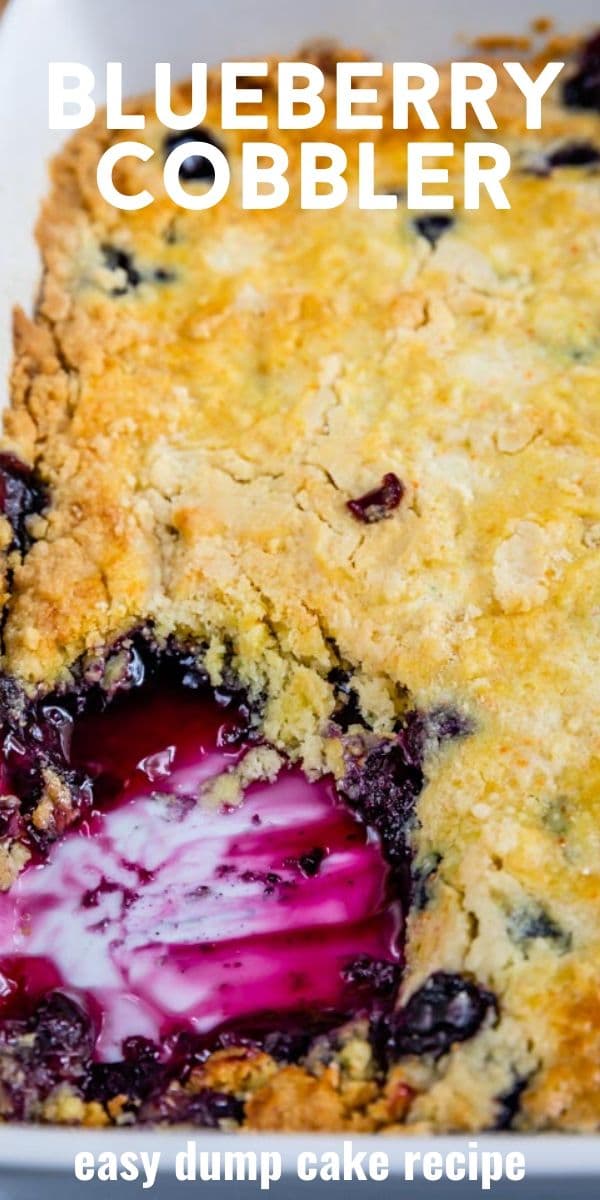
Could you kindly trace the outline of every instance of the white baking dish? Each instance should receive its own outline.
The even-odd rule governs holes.
[[[375,57],[430,60],[462,54],[460,35],[479,32],[523,32],[528,21],[542,13],[555,19],[559,28],[584,28],[598,20],[596,0],[483,0],[476,6],[469,0],[304,0],[168,0],[12,0],[0,24],[0,103],[3,114],[0,189],[0,370],[4,379],[10,360],[10,311],[15,300],[30,308],[40,267],[31,232],[45,182],[46,159],[63,136],[47,130],[47,65],[50,60],[81,61],[90,65],[101,79],[106,60],[123,61],[127,90],[140,91],[152,85],[154,61],[169,60],[183,77],[193,59],[212,61],[292,51],[311,36],[333,36],[346,43],[363,45]],[[78,1149],[161,1149],[161,1171],[153,1193],[166,1198],[180,1193],[172,1173],[175,1153],[185,1145],[187,1135],[178,1131],[145,1132],[64,1130],[0,1127],[0,1200],[85,1195],[105,1194],[108,1188],[98,1183],[79,1184],[73,1177],[73,1158]],[[518,1148],[526,1154],[526,1183],[494,1186],[493,1196],[514,1195],[516,1187],[531,1200],[563,1200],[567,1192],[582,1197],[597,1195],[600,1184],[600,1139],[547,1136],[533,1138],[510,1134],[478,1138],[479,1148]],[[293,1169],[299,1149],[340,1144],[334,1138],[273,1136],[235,1139],[243,1148],[277,1147],[283,1155],[285,1178],[271,1189],[278,1197],[330,1194],[331,1184],[301,1184]],[[462,1195],[466,1185],[403,1183],[399,1170],[407,1138],[363,1139],[366,1149],[384,1146],[391,1158],[392,1173],[387,1183],[360,1183],[361,1195],[388,1195],[402,1187],[416,1197],[428,1193]],[[202,1183],[202,1193],[228,1197],[257,1192],[257,1184]],[[465,1149],[467,1139],[436,1138],[427,1144],[445,1150],[452,1145]],[[111,1194],[140,1193],[138,1184],[110,1184]],[[204,1147],[217,1148],[223,1141],[222,1135],[205,1134],[197,1139]]]

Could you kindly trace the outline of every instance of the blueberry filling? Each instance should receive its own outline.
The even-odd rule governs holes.
[[[120,1062],[104,1063],[93,1061],[94,1019],[63,991],[54,989],[38,997],[33,1005],[25,990],[13,999],[11,1012],[18,1006],[20,1016],[7,1015],[0,1024],[0,1107],[3,1118],[36,1120],[41,1105],[58,1085],[67,1085],[86,1100],[104,1104],[118,1099],[122,1112],[133,1114],[139,1123],[154,1121],[181,1122],[215,1128],[224,1120],[240,1122],[244,1106],[235,1096],[204,1088],[198,1092],[188,1092],[180,1085],[206,1054],[198,1054],[194,1045],[177,1042],[171,1052],[162,1055],[157,1045],[142,1036],[127,1038],[123,1043],[123,1058]],[[52,980],[41,973],[37,981],[38,987],[47,987]]]
[[[479,1029],[488,1015],[496,1012],[496,1002],[493,995],[465,976],[440,971],[433,974],[410,998],[404,1007],[390,1014],[375,1017],[372,1022],[372,1036],[374,1047],[381,1060],[389,1065],[404,1056],[430,1054],[437,1058],[447,1053],[454,1044],[471,1038]]]
[[[388,861],[396,868],[405,867],[409,861],[408,836],[414,813],[415,803],[425,783],[420,745],[415,745],[414,731],[422,732],[419,714],[409,714],[403,733],[394,738],[370,746],[362,739],[349,747],[345,777],[340,786],[342,794],[349,806],[359,813],[367,825],[375,828],[381,838]]]
[[[86,1072],[92,1050],[93,1032],[88,1017],[69,996],[58,990],[52,990],[40,997],[34,1009],[28,1004],[26,994],[20,994],[20,1003],[7,1008],[8,1015],[0,1023],[0,1103],[3,1116],[15,1119],[35,1119],[37,1107],[57,1085],[66,1084],[79,1090],[85,1087]],[[54,981],[41,970],[37,984],[46,987]]]
[[[591,165],[600,163],[600,149],[589,141],[579,140],[564,143],[547,156],[547,162],[550,168],[577,167]]]
[[[164,1075],[164,1069],[160,1061],[160,1053],[158,1047],[149,1039],[139,1036],[130,1036],[123,1041],[122,1049],[123,1057],[122,1061],[109,1063],[103,1062],[91,1062],[87,1071],[84,1091],[87,1099],[105,1102],[119,1095],[124,1095],[134,1100],[145,1100],[162,1080]]]
[[[183,180],[192,181],[200,181],[211,185],[215,178],[213,164],[209,159],[202,155],[195,152],[183,160],[180,170],[180,176]],[[223,145],[204,127],[169,134],[164,141],[164,151],[166,157],[176,148],[187,143],[202,142],[206,143],[225,153]]]
[[[28,708],[19,720],[6,721],[2,737],[2,780],[4,795],[0,799],[0,837],[21,841],[33,854],[45,856],[51,843],[63,834],[69,825],[88,811],[92,800],[91,785],[84,771],[70,767],[68,760],[73,718],[67,709],[50,702]],[[44,794],[49,791],[54,794],[58,802],[49,806],[43,804]],[[15,808],[13,799],[19,797],[19,807]]]
[[[237,1044],[246,1035],[284,1059],[306,1049],[306,1029],[323,1032],[354,1016],[392,1003],[391,984],[399,962],[400,909],[379,844],[338,799],[331,779],[311,783],[289,767],[273,783],[250,785],[240,806],[223,812],[198,805],[198,787],[242,760],[254,741],[253,712],[242,693],[225,685],[213,693],[195,655],[167,645],[157,660],[135,637],[117,646],[105,661],[82,665],[82,696],[54,696],[36,704],[24,704],[5,680],[5,786],[22,799],[19,811],[9,804],[11,835],[25,842],[35,857],[21,874],[17,890],[0,895],[0,926],[15,933],[1,947],[0,1028],[8,1060],[19,1044],[11,1013],[31,1011],[23,1036],[44,1025],[43,996],[68,995],[75,1008],[63,1030],[65,1069],[56,1077],[103,1104],[124,1095],[140,1120],[186,1120],[208,1125],[240,1113],[236,1099],[205,1094],[202,1103],[186,1093],[179,1072],[190,1068],[172,1048],[186,1029],[200,1038],[194,1052],[215,1046],[226,1030]],[[53,811],[42,832],[35,821],[47,770],[59,776],[71,801],[67,819]],[[29,1058],[20,1065],[30,1079],[28,1116],[51,1088],[51,1068],[42,1079]],[[50,1041],[41,1032],[34,1053],[47,1065]],[[74,1055],[71,1039],[84,1022],[86,1045]],[[69,938],[56,941],[52,932],[69,919]],[[373,988],[367,987],[367,963],[377,964]],[[37,992],[35,963],[41,963],[45,982]],[[235,738],[221,736],[224,729],[236,728]]]
[[[381,485],[371,490],[360,497],[347,501],[346,506],[355,519],[368,524],[377,522],[390,516],[395,509],[399,507],[405,492],[405,487],[402,482],[394,473],[390,472],[383,476]]]
[[[427,240],[433,249],[441,237],[445,233],[454,225],[455,221],[453,217],[446,214],[425,214],[425,215],[415,218],[413,222],[414,227],[418,234]]]
[[[42,513],[48,502],[47,492],[40,480],[36,477],[35,472],[14,455],[3,453],[0,457],[0,510],[9,522],[13,533],[12,547],[24,554],[31,544],[27,526],[28,518],[33,515]]]
[[[0,926],[16,932],[0,949],[0,1093],[5,1092],[4,1116],[35,1120],[46,1097],[62,1081],[87,1100],[118,1107],[138,1122],[185,1122],[211,1128],[243,1118],[243,1105],[234,1094],[186,1087],[195,1069],[218,1047],[261,1048],[280,1062],[297,1062],[312,1054],[335,1053],[340,1027],[356,1018],[367,1019],[381,1066],[403,1053],[444,1053],[442,1046],[475,1033],[489,996],[468,980],[443,989],[438,975],[429,982],[430,1031],[414,996],[400,1015],[392,1011],[401,975],[401,910],[408,900],[403,869],[410,867],[409,837],[416,799],[424,784],[423,760],[429,747],[469,732],[469,723],[451,708],[408,713],[393,736],[382,743],[369,733],[348,740],[348,770],[338,790],[328,778],[310,784],[296,769],[285,768],[273,783],[250,785],[240,807],[219,811],[198,806],[198,787],[240,761],[259,738],[260,714],[226,670],[226,683],[213,690],[201,662],[201,647],[181,648],[171,640],[159,649],[142,634],[123,639],[102,660],[89,657],[74,671],[78,682],[72,692],[27,703],[10,679],[1,681],[4,739],[2,830],[7,842],[22,841],[33,855],[15,890],[0,896]],[[70,800],[39,819],[50,774]],[[64,922],[63,901],[69,912],[69,938],[55,942],[52,921]],[[336,680],[347,702],[353,692],[349,672]],[[28,931],[25,943],[19,931],[26,911]],[[168,996],[180,997],[174,1011]],[[112,992],[115,973],[123,980]]]
[[[563,102],[567,107],[591,110],[600,112],[600,32],[582,45],[577,61],[576,70],[565,82],[563,88]]]
[[[464,737],[473,729],[466,717],[452,709],[441,708],[425,714],[417,710],[407,713],[394,738],[375,741],[367,736],[348,740],[345,777],[340,786],[341,793],[349,805],[361,814],[366,824],[375,828],[381,837],[388,861],[398,868],[406,867],[410,861],[409,837],[414,815],[415,803],[426,781],[423,766],[426,750],[444,741]]]

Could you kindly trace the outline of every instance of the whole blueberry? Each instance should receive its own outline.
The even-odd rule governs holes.
[[[496,1010],[496,1001],[493,995],[474,981],[461,975],[439,971],[431,975],[422,986],[410,998],[404,1007],[374,1023],[374,1039],[378,1053],[388,1063],[407,1055],[431,1054],[437,1058],[448,1052],[453,1044],[471,1038],[479,1029],[488,1013]]]
[[[33,514],[42,512],[48,503],[47,492],[33,470],[14,455],[3,452],[0,456],[0,510],[9,522],[13,533],[12,547],[19,549],[23,554],[29,548],[30,540],[27,529],[27,518]]]
[[[576,70],[565,82],[563,88],[563,101],[566,107],[584,109],[600,112],[600,31],[582,45],[577,59]]]
[[[547,156],[547,163],[551,168],[574,167],[581,167],[600,163],[600,148],[588,140],[575,140],[566,142],[559,146]]]
[[[455,222],[453,217],[446,214],[425,214],[414,219],[413,223],[414,227],[418,234],[426,239],[432,247],[435,247],[441,236],[451,228]]]
[[[204,142],[225,153],[223,145],[206,128],[198,127],[198,128],[172,133],[166,136],[164,143],[164,150],[166,157],[175,149],[182,145],[195,142]],[[181,179],[191,181],[200,181],[211,185],[214,181],[215,174],[212,162],[207,157],[195,152],[183,160],[180,170]]]

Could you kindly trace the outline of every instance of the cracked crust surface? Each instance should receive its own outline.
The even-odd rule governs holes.
[[[414,841],[417,867],[431,865],[425,907],[409,916],[405,997],[434,970],[472,972],[499,997],[500,1020],[438,1061],[405,1059],[381,1089],[362,1050],[357,1068],[340,1059],[310,1068],[265,1066],[240,1081],[238,1062],[221,1061],[220,1085],[247,1097],[247,1123],[257,1128],[476,1130],[498,1120],[499,1098],[523,1083],[517,1127],[595,1130],[600,1120],[600,877],[598,865],[600,786],[600,537],[599,314],[600,192],[597,169],[571,168],[535,173],[545,148],[567,140],[600,141],[599,116],[562,108],[559,87],[547,103],[543,134],[524,131],[517,95],[506,88],[495,106],[503,139],[513,153],[509,212],[460,210],[460,152],[451,175],[458,197],[456,221],[432,248],[415,230],[410,213],[361,213],[352,203],[331,213],[303,213],[291,204],[273,213],[244,213],[232,198],[200,215],[176,210],[161,188],[162,136],[148,101],[145,140],[158,151],[150,164],[128,163],[116,181],[125,190],[149,186],[159,199],[141,214],[121,214],[100,200],[95,181],[96,160],[115,135],[96,125],[73,138],[52,166],[52,189],[38,227],[45,274],[34,321],[18,312],[11,407],[5,417],[5,439],[48,483],[53,500],[24,559],[13,557],[5,632],[5,669],[33,689],[68,681],[72,663],[149,619],[160,637],[174,633],[203,642],[213,682],[230,652],[242,681],[267,697],[265,733],[274,745],[318,770],[333,697],[327,674],[340,663],[351,668],[363,712],[378,733],[389,733],[407,692],[418,707],[449,703],[471,715],[477,731],[430,764]],[[402,479],[407,492],[393,516],[371,526],[355,522],[345,502],[375,486],[388,471]],[[404,188],[405,139],[376,133],[380,188]],[[106,244],[131,254],[142,281],[124,294],[124,272],[106,267]],[[68,1098],[68,1117],[55,1097],[48,1119],[94,1120]],[[239,135],[219,133],[239,180]],[[218,128],[218,89],[213,80],[207,126]],[[446,90],[435,111],[448,126]],[[330,131],[351,156],[353,139]]]

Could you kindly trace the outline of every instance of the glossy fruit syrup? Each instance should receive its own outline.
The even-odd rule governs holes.
[[[88,1015],[93,1031],[92,1057],[101,1062],[120,1060],[125,1040],[140,1036],[160,1046],[184,1032],[210,1037],[222,1029],[304,1027],[312,1022],[333,1024],[356,1013],[391,1005],[399,973],[402,912],[378,838],[339,798],[332,778],[311,781],[298,769],[284,764],[275,779],[249,785],[235,804],[224,807],[211,798],[211,780],[239,766],[250,748],[234,706],[225,710],[212,693],[147,683],[116,700],[102,712],[64,721],[68,762],[92,777],[93,806],[51,846],[43,861],[36,855],[9,891],[0,896],[0,1015],[10,1019],[36,1007],[50,991],[60,989]]]

